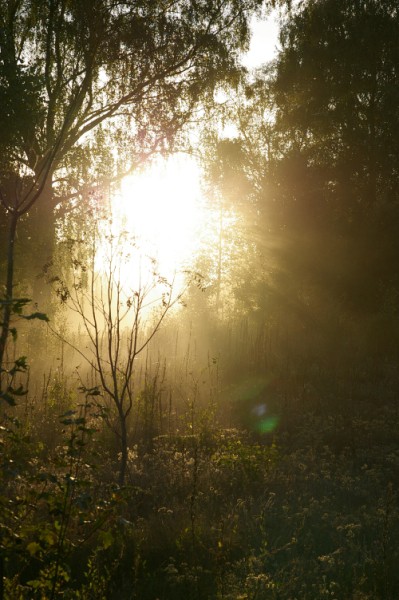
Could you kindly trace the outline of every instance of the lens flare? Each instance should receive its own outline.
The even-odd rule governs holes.
[[[276,396],[275,383],[275,379],[271,376],[266,377],[257,377],[246,379],[235,386],[232,392],[232,396],[240,421],[250,429],[261,434],[269,434],[276,430],[280,420],[278,414],[278,396]]]
[[[260,433],[264,434],[273,432],[276,428],[279,422],[279,417],[275,415],[269,417],[258,422],[256,426],[256,430]]]

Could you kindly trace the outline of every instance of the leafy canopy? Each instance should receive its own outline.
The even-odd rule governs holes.
[[[0,116],[3,196],[6,195],[4,181],[11,174],[29,173],[41,181],[63,164],[74,148],[105,120],[110,120],[119,126],[114,130],[116,144],[124,139],[139,148],[157,148],[170,142],[190,116],[199,101],[206,102],[211,99],[215,86],[222,81],[232,82],[238,75],[237,62],[238,55],[248,42],[248,16],[262,4],[262,0],[200,0],[193,2],[182,0],[127,0],[120,2],[105,0],[82,2],[78,0],[1,0],[0,5],[0,97],[2,108]],[[33,195],[31,191],[27,203],[32,201]]]

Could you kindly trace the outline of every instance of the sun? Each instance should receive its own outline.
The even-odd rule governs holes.
[[[187,267],[198,249],[201,232],[205,222],[204,200],[201,191],[201,173],[196,161],[182,154],[177,154],[165,159],[157,159],[148,168],[137,174],[125,178],[121,185],[120,193],[114,198],[113,205],[128,232],[136,236],[141,250],[156,260],[160,271],[164,276],[169,277]]]

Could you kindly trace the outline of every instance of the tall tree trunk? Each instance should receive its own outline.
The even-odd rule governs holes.
[[[7,263],[6,270],[5,293],[2,315],[0,338],[0,393],[2,390],[2,369],[3,367],[7,342],[10,330],[10,323],[13,306],[14,267],[15,265],[15,244],[17,227],[19,216],[17,211],[9,212],[9,225],[7,249]]]
[[[223,246],[224,226],[224,219],[223,221],[224,214],[223,203],[222,198],[219,198],[219,225],[218,236],[217,259],[217,267],[216,300],[216,313],[218,317],[221,317],[221,301],[222,279]]]
[[[23,232],[21,227],[18,243],[18,272],[21,280],[28,283],[32,300],[42,312],[49,312],[50,304],[50,286],[46,285],[44,277],[45,268],[51,261],[54,255],[56,227],[54,195],[52,189],[51,177],[49,177],[38,199],[29,211],[28,216],[24,222]]]
[[[127,431],[126,415],[124,413],[122,407],[119,411],[120,428],[121,456],[119,470],[119,485],[123,486],[125,482],[127,468],[128,454]]]
[[[0,555],[0,600],[4,600],[4,557],[1,552]]]

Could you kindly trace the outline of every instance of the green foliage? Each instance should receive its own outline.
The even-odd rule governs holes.
[[[395,96],[397,89],[397,54],[394,40],[398,37],[399,25],[398,16],[393,3],[372,1],[367,3],[327,2],[306,2],[286,22],[281,34],[282,50],[270,75],[266,73],[254,88],[256,106],[268,92],[267,110],[273,111],[276,118],[268,137],[273,149],[263,175],[267,177],[263,197],[265,217],[271,222],[276,236],[280,233],[286,247],[283,268],[300,270],[301,278],[322,286],[341,302],[345,311],[376,312],[397,287],[394,256],[397,252],[397,238],[394,232],[397,226],[397,193],[398,119]],[[260,123],[256,130],[263,137]],[[262,86],[267,90],[257,93]]]
[[[82,554],[82,547],[93,537],[98,537],[99,548],[106,548],[104,531],[118,502],[116,497],[107,500],[92,495],[94,463],[90,464],[89,449],[93,437],[97,431],[96,422],[98,418],[96,407],[89,402],[89,398],[97,395],[98,389],[82,389],[87,399],[78,409],[68,411],[60,417],[64,439],[53,455],[43,454],[43,444],[37,442],[23,431],[21,424],[17,419],[7,418],[3,427],[3,437],[2,444],[5,451],[1,474],[3,489],[1,500],[3,509],[1,525],[2,531],[2,558],[5,562],[6,586],[10,593],[10,598],[57,598],[69,588],[71,577],[71,559]]]
[[[355,2],[303,1],[282,16],[281,49],[272,63],[259,69],[241,89],[229,117],[237,124],[238,134],[235,140],[208,140],[209,170],[220,190],[222,207],[231,200],[239,220],[251,217],[233,254],[227,244],[219,244],[220,254],[209,254],[211,266],[204,260],[202,266],[205,274],[221,265],[222,287],[227,298],[217,316],[230,318],[233,343],[242,344],[242,358],[237,351],[237,363],[225,362],[233,377],[238,368],[247,377],[259,368],[267,371],[285,363],[288,372],[306,370],[327,370],[338,363],[358,372],[373,355],[377,371],[382,363],[396,364],[399,346],[397,303],[399,286],[396,264],[399,253],[397,196],[398,116],[394,97],[397,92],[398,60],[396,44],[399,24],[394,2]],[[218,343],[223,352],[230,352],[227,333]],[[221,279],[213,278],[213,288],[208,291],[208,304]]]
[[[47,6],[39,2],[12,4],[3,3],[0,7],[1,34],[0,81],[0,100],[4,109],[1,116],[3,156],[18,161],[20,166],[26,163],[38,176],[49,158],[51,172],[62,164],[70,166],[68,176],[87,177],[88,157],[93,155],[92,144],[76,144],[82,137],[106,120],[110,120],[110,130],[100,132],[97,139],[100,152],[105,152],[110,139],[131,162],[133,157],[170,145],[190,116],[195,105],[200,101],[210,104],[216,84],[237,81],[238,71],[237,60],[239,53],[248,43],[248,17],[263,3],[259,0],[231,1],[220,4],[204,1],[192,5],[181,1],[172,6],[162,3],[126,1],[122,10],[103,1],[88,5],[72,0],[67,8],[58,0]],[[15,168],[9,159],[8,169]]]
[[[27,394],[27,390],[22,383],[19,382],[20,374],[27,375],[28,371],[27,357],[22,356],[14,360],[12,366],[6,365],[4,359],[8,339],[10,335],[15,345],[17,338],[17,328],[14,326],[10,326],[13,318],[25,319],[29,321],[33,320],[50,321],[45,313],[34,312],[27,315],[23,314],[24,308],[32,302],[27,298],[12,298],[10,299],[0,299],[0,310],[2,310],[2,320],[0,324],[1,339],[0,343],[1,347],[0,374],[0,400],[4,400],[9,406],[15,406],[17,399]]]
[[[42,313],[36,311],[27,315],[23,314],[24,309],[33,301],[29,298],[22,297],[22,298],[14,297],[10,299],[0,299],[0,306],[3,311],[6,307],[10,307],[11,314],[26,320],[31,320],[36,319],[48,322],[49,320],[46,314]],[[13,332],[15,338],[16,332],[14,329]],[[3,322],[0,322],[0,326],[3,326]]]
[[[240,430],[206,426],[195,434],[156,436],[150,449],[129,449],[129,471],[132,483],[123,490],[105,482],[113,476],[98,429],[98,389],[82,387],[80,393],[87,397],[80,406],[62,412],[59,444],[49,454],[38,441],[33,427],[29,435],[20,420],[8,418],[2,430],[4,457],[2,469],[2,552],[5,559],[5,589],[10,599],[17,598],[185,598],[189,597],[289,599],[299,592],[307,600],[325,596],[394,599],[398,591],[396,538],[399,532],[398,502],[393,483],[397,476],[397,410],[388,404],[377,406],[360,399],[349,406],[337,403],[332,413],[315,411],[309,398],[285,411],[273,439]]]

